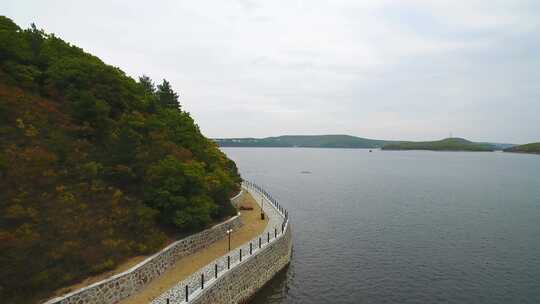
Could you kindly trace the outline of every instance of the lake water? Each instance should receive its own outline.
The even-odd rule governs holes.
[[[223,148],[224,152],[236,162],[243,176],[262,185],[289,210],[293,229],[294,249],[291,265],[258,293],[251,303],[532,303],[540,303],[540,156],[519,154],[472,152],[388,151],[353,149]]]

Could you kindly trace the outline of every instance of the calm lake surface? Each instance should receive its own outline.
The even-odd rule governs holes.
[[[224,152],[236,162],[243,176],[262,185],[290,211],[295,249],[291,265],[262,290],[250,303],[540,303],[540,155],[476,152],[387,151],[354,149],[252,148],[223,148]]]

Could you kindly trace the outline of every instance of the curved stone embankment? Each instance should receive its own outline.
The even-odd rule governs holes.
[[[208,287],[201,295],[190,302],[200,304],[214,303],[218,304],[233,303],[243,303],[249,299],[281,270],[290,263],[290,259],[292,247],[292,239],[291,230],[289,227],[281,239],[263,248],[264,249],[252,258],[246,259],[244,263],[224,274],[213,286]]]
[[[144,288],[149,282],[158,277],[175,264],[176,261],[183,257],[191,254],[223,238],[227,235],[226,231],[230,229],[236,230],[243,225],[241,217],[237,215],[227,221],[214,226],[201,232],[182,239],[171,244],[159,252],[149,257],[126,271],[101,281],[62,296],[49,300],[44,304],[113,304],[138,292]],[[235,206],[241,196],[242,192],[230,200]]]
[[[292,240],[291,229],[288,219],[288,213],[282,206],[261,188],[254,184],[245,181],[243,185],[244,190],[250,192],[269,218],[269,222],[264,232],[260,235],[231,252],[215,260],[152,301],[151,304],[180,303],[211,303],[215,304],[242,303],[251,297],[278,272],[290,263],[292,248]]]

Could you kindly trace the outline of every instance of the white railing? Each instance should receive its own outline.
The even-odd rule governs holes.
[[[198,298],[205,290],[215,284],[225,274],[258,254],[268,246],[283,237],[289,228],[289,219],[287,210],[265,190],[256,184],[245,180],[241,187],[253,194],[255,200],[259,205],[269,220],[266,228],[263,233],[252,239],[248,242],[213,261],[188,277],[152,301],[151,304],[165,304],[188,303]]]

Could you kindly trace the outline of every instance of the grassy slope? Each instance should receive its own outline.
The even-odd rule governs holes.
[[[526,153],[540,154],[540,142],[536,143],[532,143],[521,145],[515,146],[504,150],[505,152],[509,152]]]
[[[382,149],[385,150],[423,150],[446,151],[492,151],[494,150],[492,146],[487,144],[482,144],[476,143],[460,138],[448,138],[438,141],[410,142],[405,142],[385,145]]]

